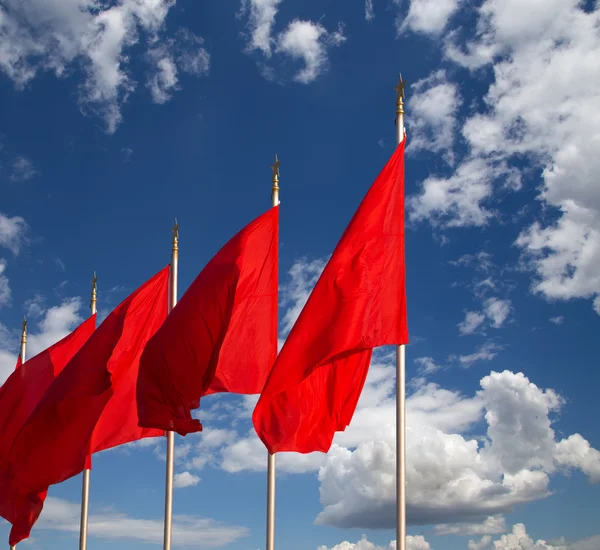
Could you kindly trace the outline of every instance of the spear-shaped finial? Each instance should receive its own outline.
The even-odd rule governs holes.
[[[92,284],[90,307],[91,312],[93,315],[96,311],[97,297],[97,280],[98,280],[95,270],[93,273]]]
[[[400,73],[397,85],[394,89],[396,90],[396,99],[397,115],[404,114],[403,103],[405,96],[405,90],[406,80],[403,80]]]
[[[173,235],[172,248],[173,251],[178,251],[178,247],[179,227],[179,223],[177,222],[177,218],[175,218],[174,223],[172,230]]]
[[[26,343],[27,337],[26,338],[27,332],[27,320],[25,315],[23,321],[22,326],[21,343]]]
[[[279,191],[279,177],[280,173],[279,170],[280,162],[278,158],[277,154],[275,154],[275,160],[272,166],[271,164],[272,172],[272,199],[278,199]]]

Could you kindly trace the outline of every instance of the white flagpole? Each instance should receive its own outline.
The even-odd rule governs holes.
[[[89,505],[90,479],[90,469],[85,468],[83,472],[82,477],[82,494],[80,520],[80,529],[79,550],[86,550],[87,546],[88,521]],[[90,307],[91,315],[95,314],[97,310],[97,277],[94,271],[92,282],[92,289]]]
[[[398,345],[396,352],[396,498],[397,502],[396,509],[396,550],[406,550],[406,429],[405,406],[405,345]],[[405,136],[404,119],[404,108],[403,104],[404,94],[404,87],[406,83],[400,75],[396,91],[396,140],[397,146]]]
[[[163,550],[171,550],[172,532],[173,483],[174,477],[174,451],[175,447],[174,432],[167,430],[166,484],[165,482],[165,504],[164,527],[164,539]],[[178,261],[178,237],[179,225],[176,219],[172,230],[173,234],[171,264],[169,286],[169,298],[168,311],[171,312],[177,303]]]
[[[26,359],[26,355],[27,333],[27,321],[25,316],[22,325],[22,330],[20,347],[19,358],[20,356],[21,365],[25,364]],[[16,550],[16,545],[9,545],[10,550]]]
[[[276,474],[276,463],[275,454],[268,454],[267,487],[267,506],[266,529],[266,550],[274,550],[275,522],[275,496]],[[276,154],[275,161],[272,167],[273,172],[272,183],[272,207],[279,205],[279,169],[280,163]]]

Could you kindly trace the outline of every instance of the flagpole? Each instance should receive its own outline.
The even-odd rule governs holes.
[[[274,550],[275,522],[275,497],[276,475],[276,463],[275,454],[268,453],[267,483],[267,506],[266,529],[266,550]],[[275,161],[272,167],[273,174],[272,179],[272,207],[279,206],[279,169],[280,163],[276,154]]]
[[[19,355],[21,366],[25,363],[26,359],[27,334],[27,320],[25,316],[22,325],[22,329],[20,347]],[[9,550],[16,550],[16,545],[9,545]]]
[[[172,532],[173,483],[174,477],[174,449],[175,447],[174,432],[167,430],[167,446],[166,469],[165,496],[164,537],[164,550],[171,550]],[[169,286],[169,296],[168,311],[170,312],[175,306],[177,302],[178,260],[178,237],[179,225],[176,218],[175,223],[172,230],[173,234],[171,264]]]
[[[406,423],[405,390],[406,386],[405,367],[405,345],[398,345],[396,352],[396,501],[396,532],[397,550],[406,550]],[[400,144],[405,135],[404,120],[404,88],[406,83],[400,75],[396,89],[396,145]]]
[[[82,480],[82,496],[81,503],[80,526],[80,531],[79,550],[86,550],[87,546],[88,521],[89,505],[90,481],[90,469],[86,467],[83,471]],[[97,277],[95,272],[93,274],[90,307],[91,315],[95,314],[97,310]]]

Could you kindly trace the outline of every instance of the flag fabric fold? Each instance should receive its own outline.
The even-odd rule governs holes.
[[[15,371],[7,380],[0,390],[0,515],[12,524],[11,540],[26,538],[41,511],[47,491],[28,495],[26,490],[16,481],[9,463],[9,451],[17,435],[52,383],[71,359],[80,349],[93,333],[97,316],[94,314],[68,335],[52,346],[22,364],[19,356]]]
[[[165,320],[167,314],[169,267],[166,267],[145,283],[119,305],[105,320],[57,377],[18,434],[12,446],[9,461],[16,482],[30,496],[81,472],[88,463],[86,458],[93,453],[143,438],[164,435],[161,430],[146,429],[138,427],[135,394],[140,357],[147,342]],[[11,537],[11,545],[19,541]]]
[[[200,422],[192,417],[190,411],[199,407],[201,397],[210,393],[227,392],[243,394],[260,393],[277,354],[277,281],[279,207],[273,207],[246,226],[224,245],[200,273],[169,315],[166,321],[147,345],[141,360],[137,392],[139,422],[140,426],[160,428],[184,435],[202,430]]]
[[[289,451],[304,453],[329,450],[335,432],[344,430],[350,423],[364,385],[374,346],[408,343],[406,310],[404,246],[404,140],[397,148],[369,190],[345,231],[284,344],[274,365],[253,413],[253,421],[256,432],[270,453]]]

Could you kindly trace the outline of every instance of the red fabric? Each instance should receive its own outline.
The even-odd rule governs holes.
[[[137,394],[140,425],[178,432],[182,435],[202,430],[201,422],[191,417],[190,411],[199,407],[201,397],[209,393],[226,392],[245,394],[260,393],[277,354],[277,307],[278,207],[274,207],[253,221],[232,238],[212,259],[200,273],[170,314],[167,320],[148,344],[142,357]]]
[[[0,515],[13,524],[11,535],[11,541],[15,539],[20,540],[27,537],[41,510],[47,491],[43,491],[38,494],[27,495],[14,479],[12,469],[9,464],[9,451],[20,430],[57,376],[93,333],[97,316],[93,315],[70,334],[52,346],[21,365],[20,357],[15,371],[8,379],[0,391]]]
[[[87,455],[142,438],[164,435],[162,431],[142,429],[138,426],[135,393],[140,356],[146,343],[161,325],[167,314],[169,268],[166,267],[134,292],[111,313],[58,376],[16,438],[10,454],[10,464],[18,484],[29,493],[36,493],[77,474],[85,468]],[[12,544],[19,541],[11,539]]]
[[[22,364],[21,358],[20,354],[19,354],[16,365],[15,370],[17,370]]]
[[[303,453],[329,450],[335,432],[344,430],[351,421],[366,378],[373,348],[383,345],[408,343],[406,314],[404,244],[404,142],[398,147],[366,195],[339,242],[284,345],[277,359],[253,414],[253,421],[257,433],[270,452],[293,451]]]

